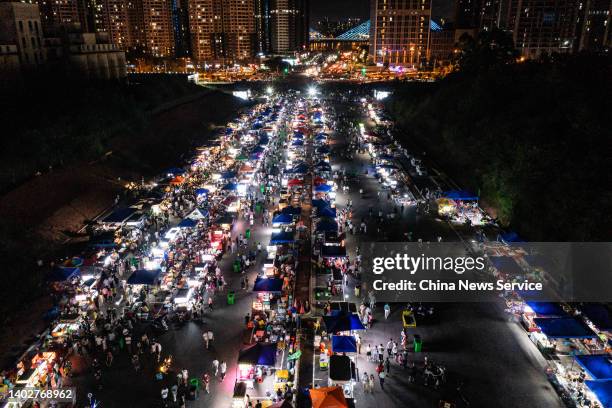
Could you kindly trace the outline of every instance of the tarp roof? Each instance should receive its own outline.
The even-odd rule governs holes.
[[[283,284],[283,279],[279,278],[271,278],[257,277],[253,289],[254,292],[281,292]]]
[[[595,380],[612,380],[612,356],[608,355],[577,355],[575,358],[578,364]]]
[[[282,213],[284,214],[297,215],[301,214],[301,207],[297,207],[287,206],[282,209],[281,212]]]
[[[205,195],[209,193],[209,190],[205,188],[197,188],[195,192],[196,196],[198,196]]]
[[[327,207],[330,207],[330,203],[324,200],[317,199],[313,199],[315,200],[312,200],[312,206],[313,206],[319,209]]]
[[[271,235],[270,244],[274,245],[279,244],[292,243],[295,241],[294,236],[294,232],[290,231],[283,231]]]
[[[312,404],[312,408],[349,408],[342,388],[338,386],[333,387],[326,387],[314,388],[309,390]]]
[[[585,323],[572,317],[564,317],[560,318],[534,318],[534,322],[548,338],[573,338],[577,339],[582,338],[596,338],[597,336]]]
[[[272,223],[275,224],[289,224],[293,222],[293,218],[292,215],[286,213],[282,213],[272,218]]]
[[[47,277],[46,280],[50,282],[62,282],[70,279],[80,274],[80,269],[77,267],[54,267],[51,271]]]
[[[522,240],[516,232],[506,232],[508,233],[501,234],[500,233],[499,238],[502,242],[509,243],[525,242],[526,241]]]
[[[225,214],[215,219],[214,223],[218,225],[227,224],[232,224],[234,220],[233,216],[229,215],[230,214]]]
[[[512,257],[502,256],[490,256],[489,259],[495,268],[501,273],[512,275],[521,275],[525,273]]]
[[[322,217],[330,217],[335,218],[336,216],[336,209],[334,208],[329,207],[325,207],[323,208],[319,208],[317,214],[318,215]]]
[[[133,272],[131,276],[128,278],[127,283],[130,284],[141,284],[150,285],[154,284],[161,273],[161,269],[145,270],[147,269],[141,269]]]
[[[181,175],[187,172],[185,169],[181,168],[176,168],[170,168],[166,170],[164,174],[179,175]]]
[[[196,226],[197,225],[197,221],[191,218],[186,218],[182,220],[178,225],[179,228],[192,228]]]
[[[541,302],[529,301],[525,303],[539,316],[544,317],[564,317],[568,315],[563,309],[558,303],[550,302]]]
[[[236,191],[238,188],[238,184],[236,183],[227,183],[223,188],[223,190],[230,191]]]
[[[603,408],[612,408],[612,380],[601,381],[593,380],[588,380],[584,382],[590,390],[596,395],[599,401],[603,406]]]
[[[317,232],[336,231],[338,230],[338,224],[334,221],[326,220],[324,220],[317,223],[316,230]]]
[[[277,343],[256,343],[256,344],[240,351],[238,359],[238,364],[248,364],[266,366],[274,366],[276,362],[276,355]]]
[[[336,353],[353,353],[357,351],[356,340],[354,336],[348,336],[332,335],[332,351]]]
[[[351,313],[349,314],[341,314],[334,316],[324,316],[323,318],[328,332],[333,333],[342,331],[357,330],[363,330],[365,329],[359,318],[357,314]]]
[[[326,184],[319,184],[321,185],[317,185],[314,189],[315,192],[329,192],[333,189],[332,188],[330,185]]]
[[[329,376],[332,381],[349,381],[356,377],[355,363],[350,360],[349,356],[341,355],[331,355],[329,362]]]
[[[210,212],[206,209],[202,208],[195,208],[187,217],[196,220],[198,220],[206,218]]]
[[[612,320],[610,311],[605,305],[599,304],[584,304],[578,307],[585,317],[586,317],[600,330],[609,331],[607,330],[612,330]]]
[[[464,190],[451,190],[443,193],[443,197],[454,200],[465,201],[475,201],[479,199],[478,196],[468,191]]]
[[[337,245],[321,245],[321,254],[323,258],[341,258],[346,257],[346,247]]]

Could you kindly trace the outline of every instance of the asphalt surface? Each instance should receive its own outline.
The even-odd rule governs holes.
[[[563,406],[543,372],[544,360],[521,327],[507,318],[501,302],[484,303],[437,304],[431,322],[418,322],[417,329],[411,329],[411,334],[418,333],[423,339],[423,352],[408,357],[420,367],[425,357],[447,367],[448,382],[437,389],[425,386],[421,378],[411,384],[401,367],[393,363],[383,391],[377,381],[374,394],[364,394],[360,382],[355,387],[356,407],[437,407],[441,399],[456,395],[456,385],[463,382],[462,393],[472,407],[509,407],[551,408]],[[216,379],[211,380],[211,395],[200,394],[199,400],[187,402],[188,407],[231,407],[238,351],[242,347],[244,334],[243,317],[250,309],[253,293],[240,290],[240,276],[230,270],[234,257],[224,256],[221,266],[229,286],[238,293],[235,305],[226,305],[225,294],[217,294],[215,311],[207,313],[204,324],[189,322],[158,337],[164,352],[174,355],[173,369],[188,369],[190,377],[201,377],[204,372],[211,372],[213,358],[228,362],[228,374],[223,382]],[[85,405],[87,391],[93,392],[105,408],[151,408],[159,406],[160,385],[154,378],[157,363],[146,357],[141,372],[134,373],[127,354],[117,356],[111,368],[104,370],[102,390],[95,389],[88,361],[74,361],[75,375],[71,382],[79,388],[80,407]],[[382,225],[368,218],[368,235],[348,235],[347,244],[351,255],[357,245],[381,239],[401,240],[405,231],[412,231],[414,237],[433,242],[439,235],[445,240],[457,240],[457,234],[446,224],[427,214],[417,213],[416,208],[406,208],[400,220]],[[361,174],[348,195],[338,193],[337,203],[341,208],[349,198],[353,200],[356,221],[368,216],[368,209],[371,205],[376,212],[382,206],[384,213],[393,209],[385,194],[377,195],[381,187],[373,176],[362,174],[368,163],[367,155],[358,155],[350,161],[336,154],[331,158],[334,169],[343,168]],[[359,372],[374,373],[374,364],[365,360],[366,344],[386,344],[390,337],[398,341],[401,327],[400,313],[404,305],[392,305],[392,314],[386,322],[382,314],[382,305],[377,306],[373,327],[362,336],[363,354],[357,358]],[[256,223],[251,240],[253,247],[258,242],[267,243],[271,231]],[[205,349],[201,336],[204,329],[214,331],[215,339],[210,350]],[[343,151],[346,140],[339,134],[333,136],[333,147],[338,154]],[[259,263],[250,272],[249,280],[252,286]],[[246,228],[243,220],[234,227],[238,234]],[[337,105],[337,112],[346,112],[346,106]],[[366,190],[363,198],[358,192],[359,188]],[[468,406],[462,402],[457,406]]]

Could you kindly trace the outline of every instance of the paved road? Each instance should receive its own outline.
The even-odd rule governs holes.
[[[416,329],[411,329],[411,334],[419,333],[423,339],[423,353],[409,354],[409,359],[422,368],[424,356],[447,367],[449,382],[439,390],[424,386],[421,378],[413,384],[408,382],[407,376],[402,367],[393,363],[383,392],[377,383],[374,394],[364,394],[360,383],[356,388],[357,405],[369,407],[436,407],[441,397],[456,396],[456,384],[463,382],[462,392],[473,407],[560,407],[564,406],[547,380],[543,368],[545,361],[524,331],[517,323],[509,321],[501,302],[485,303],[436,304],[434,320],[429,323],[420,322]],[[404,231],[412,231],[415,239],[421,238],[425,241],[435,241],[439,235],[446,241],[458,239],[457,234],[446,224],[429,215],[416,213],[415,208],[406,209],[400,220],[385,224],[381,229],[381,234],[377,233],[375,220],[368,221],[368,235],[348,235],[347,242],[349,253],[353,255],[357,245],[383,238],[390,240],[402,240]],[[375,365],[365,360],[365,347],[369,344],[386,344],[391,337],[398,342],[402,326],[400,315],[404,305],[392,305],[392,315],[385,321],[380,303],[375,312],[374,326],[362,336],[362,355],[357,358],[359,372],[374,373]],[[368,207],[373,206],[375,215],[381,206],[384,213],[391,211],[393,205],[383,194],[380,199],[376,193],[380,189],[378,181],[371,175],[360,175],[358,184],[352,187],[348,195],[340,193],[336,202],[342,207],[350,197],[353,201],[356,221],[368,216]],[[334,168],[345,168],[349,171],[363,173],[362,169],[370,162],[367,154],[358,154],[351,160],[342,159],[340,155],[334,155],[332,161]],[[335,139],[335,147],[338,152],[344,151],[344,137]],[[351,300],[356,301],[353,290],[349,290]],[[359,188],[364,188],[364,198],[360,197]],[[339,111],[348,112],[340,106]]]
[[[429,324],[420,323],[414,332],[420,334],[424,341],[423,353],[409,356],[420,366],[425,356],[448,367],[449,384],[440,390],[425,387],[420,380],[411,385],[399,366],[393,366],[383,392],[377,384],[373,395],[364,395],[360,383],[356,388],[357,407],[436,407],[441,397],[452,390],[457,381],[465,382],[463,392],[473,407],[562,407],[561,403],[543,373],[541,356],[517,324],[509,321],[498,303],[437,304],[435,321]],[[250,308],[252,292],[240,292],[240,278],[231,271],[230,263],[234,258],[226,256],[221,265],[228,283],[238,293],[236,305],[225,305],[221,294],[217,298],[217,309],[207,315],[205,326],[213,329],[216,339],[211,350],[205,350],[201,337],[203,326],[189,321],[185,326],[169,332],[159,338],[164,351],[175,356],[175,368],[187,368],[192,376],[200,376],[211,369],[211,362],[215,358],[228,361],[228,374],[224,382],[212,381],[211,395],[201,395],[198,401],[188,403],[188,407],[230,407],[234,382],[237,354],[242,345],[244,315]],[[134,374],[126,354],[117,357],[112,369],[105,370],[104,389],[95,393],[103,402],[103,408],[152,408],[159,400],[159,386],[153,378],[157,363],[145,361],[143,373]],[[368,235],[347,236],[349,253],[353,255],[357,244],[382,238],[401,240],[405,231],[413,231],[414,237],[434,241],[440,235],[446,240],[457,239],[455,234],[446,224],[407,208],[400,220],[382,227],[379,234],[374,220],[368,220]],[[378,197],[379,183],[371,176],[361,175],[357,184],[351,186],[351,194],[338,194],[338,206],[344,206],[348,197],[353,200],[356,221],[367,216],[370,204],[376,209],[383,207],[385,212],[391,210],[391,205],[384,196]],[[364,351],[367,344],[386,344],[389,338],[399,339],[401,305],[393,305],[393,312],[386,322],[383,317],[379,306],[375,313],[376,320],[372,328],[363,337]],[[349,161],[335,154],[332,163],[335,168],[341,167],[360,173],[368,162],[366,154]],[[91,389],[91,374],[83,364],[77,364],[74,382],[82,390]],[[253,230],[252,244],[269,242],[270,229],[259,227]],[[357,360],[360,372],[372,373],[375,367],[361,356]],[[345,140],[342,135],[336,135],[333,148],[342,151]],[[246,228],[241,221],[236,227],[237,234]],[[250,282],[254,282],[255,268],[251,268]],[[360,187],[366,191],[363,199],[357,192]],[[345,112],[347,107],[338,105],[338,112]]]

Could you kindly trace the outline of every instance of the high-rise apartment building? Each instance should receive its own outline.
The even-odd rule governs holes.
[[[189,24],[189,17],[188,0],[172,0],[172,20],[175,44],[175,53],[177,57],[189,57],[191,54]]]
[[[117,45],[120,49],[127,51],[134,46],[132,32],[132,28],[130,18],[130,7],[133,7],[132,2],[123,0],[100,0],[91,2],[89,7],[93,8],[93,27],[88,30],[94,32],[104,32],[108,33],[109,41],[113,44]]]
[[[32,4],[12,2],[0,3],[0,42],[5,48],[9,54],[17,54],[20,66],[27,69],[32,68],[44,63],[46,59],[46,53],[44,48],[42,23],[38,4]]]
[[[370,16],[371,20],[370,33],[370,54],[374,62],[392,65],[417,67],[425,63],[428,58],[428,49],[430,32],[431,0],[372,0]]]
[[[256,45],[255,22],[255,0],[224,0],[223,2],[215,0],[189,0],[189,19],[191,38],[191,44],[193,57],[198,64],[213,63],[229,64],[240,61],[246,61],[252,59],[255,53]]]
[[[578,2],[578,23],[577,32],[578,36],[577,47],[577,51],[591,51],[600,52],[609,49],[612,42],[611,37],[612,36],[610,26],[612,23],[612,0],[583,0]]]
[[[271,0],[269,24],[271,51],[278,54],[304,50],[308,48],[309,34],[309,4],[307,0]]]
[[[512,0],[508,8],[507,29],[511,30],[516,48],[520,50],[522,55],[529,58],[536,58],[543,54],[572,52],[577,44],[576,32],[577,4],[575,0]]]
[[[171,0],[140,0],[142,6],[135,9],[137,23],[142,24],[142,27],[137,27],[140,34],[139,42],[145,54],[157,57],[165,58],[174,56],[174,38],[172,20],[172,11]]]
[[[270,31],[271,27],[270,20],[271,0],[255,0],[254,6],[255,8],[255,42],[256,40],[255,52],[263,54],[269,54],[271,51],[271,35]]]
[[[39,8],[44,32],[48,34],[55,34],[63,27],[72,27],[80,25],[80,19],[77,0],[37,0]]]

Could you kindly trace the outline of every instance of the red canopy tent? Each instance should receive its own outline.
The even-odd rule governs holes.
[[[327,182],[326,179],[323,178],[319,176],[316,176],[313,181],[314,185],[318,185],[325,184]]]
[[[288,186],[291,187],[299,185],[303,185],[304,181],[299,179],[292,179],[288,181]]]

